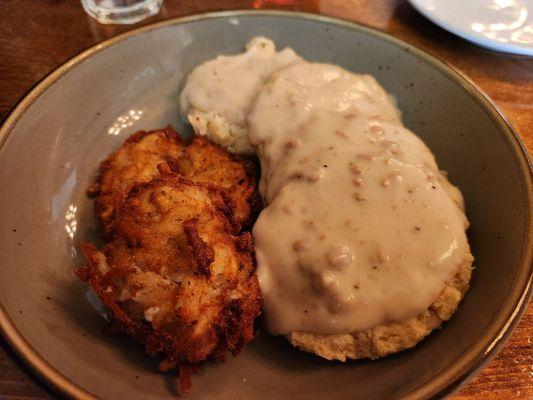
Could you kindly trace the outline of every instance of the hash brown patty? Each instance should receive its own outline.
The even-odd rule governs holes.
[[[211,185],[196,183],[174,174],[166,174],[149,182],[136,184],[130,191],[112,223],[113,237],[99,252],[93,244],[84,244],[82,248],[88,263],[77,271],[78,276],[89,284],[108,308],[111,325],[114,331],[126,334],[145,344],[147,353],[151,355],[164,355],[159,368],[164,371],[174,367],[181,362],[196,363],[210,357],[222,359],[228,350],[235,354],[253,337],[253,321],[259,314],[260,296],[249,232],[236,237],[227,218],[228,208],[218,190]]]
[[[88,191],[89,195],[95,197],[95,211],[102,224],[106,238],[110,233],[111,223],[124,200],[133,186],[138,183],[148,182],[161,175],[161,170],[175,172],[193,181],[213,184],[218,186],[232,210],[231,219],[239,229],[245,229],[250,227],[261,207],[260,197],[257,191],[258,168],[252,160],[231,154],[204,138],[195,137],[190,144],[185,143],[174,129],[170,126],[161,130],[137,132],[127,139],[121,147],[101,163],[98,178]]]

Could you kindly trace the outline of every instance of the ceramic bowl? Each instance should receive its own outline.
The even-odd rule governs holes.
[[[440,396],[453,390],[496,352],[522,312],[530,295],[532,178],[528,157],[515,133],[491,102],[468,80],[423,51],[372,29],[325,17],[279,12],[226,12],[170,20],[121,35],[84,52],[45,78],[19,103],[0,130],[0,328],[7,341],[40,378],[62,394],[80,399],[172,399],[177,391],[176,373],[156,373],[156,361],[144,355],[142,348],[128,339],[103,335],[104,321],[86,298],[86,289],[72,273],[82,262],[79,249],[80,242],[99,238],[92,204],[84,192],[95,176],[99,162],[136,130],[161,127],[171,123],[184,130],[178,111],[178,96],[186,75],[198,64],[219,54],[240,52],[249,39],[258,35],[270,37],[281,47],[290,46],[308,60],[336,63],[354,72],[372,73],[399,102],[405,124],[425,140],[450,178],[464,193],[471,225],[469,236],[476,260],[471,289],[451,320],[413,349],[378,361],[329,362],[293,349],[285,339],[261,334],[235,358],[230,356],[225,363],[206,362],[194,379],[190,399],[419,399]]]

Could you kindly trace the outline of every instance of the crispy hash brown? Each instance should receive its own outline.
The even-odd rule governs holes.
[[[97,196],[95,203],[95,211],[102,223],[106,237],[110,234],[111,223],[124,200],[135,183],[148,182],[160,175],[160,169],[173,171],[194,181],[214,184],[220,187],[229,205],[233,209],[232,220],[238,227],[249,228],[260,207],[260,198],[257,192],[257,169],[253,162],[228,153],[224,150],[203,138],[195,138],[188,147],[170,125],[165,129],[148,132],[142,131],[134,134],[115,152],[102,163],[97,181],[88,191],[90,195]]]
[[[159,368],[164,371],[172,368],[182,361],[196,363],[210,357],[222,359],[228,350],[236,354],[253,336],[253,320],[259,315],[260,297],[249,232],[235,237],[233,228],[226,216],[231,213],[220,192],[215,186],[196,183],[174,174],[165,174],[159,178],[133,186],[112,223],[112,238],[99,252],[93,244],[84,244],[82,248],[88,263],[77,271],[78,276],[92,287],[109,310],[113,330],[130,336],[145,344],[147,352],[151,355],[164,355]]]
[[[185,392],[190,388],[190,375],[198,362],[210,358],[223,359],[227,350],[235,354],[253,337],[253,324],[260,311],[260,297],[250,234],[241,230],[252,225],[261,204],[257,189],[258,172],[254,162],[232,155],[203,138],[194,138],[190,144],[185,144],[171,126],[163,130],[136,133],[102,163],[97,181],[87,192],[96,197],[95,210],[103,226],[107,242],[101,251],[92,244],[81,245],[88,264],[76,270],[78,276],[90,285],[107,307],[112,331],[130,336],[144,344],[148,354],[163,356],[159,367],[163,372],[180,365],[180,385]]]

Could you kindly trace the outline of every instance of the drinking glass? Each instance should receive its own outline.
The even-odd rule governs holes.
[[[133,24],[151,16],[158,14],[160,10],[163,0],[81,0],[82,6],[88,14],[96,19],[101,23],[106,24]]]

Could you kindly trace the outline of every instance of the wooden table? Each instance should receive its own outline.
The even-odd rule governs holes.
[[[305,0],[298,5],[278,7],[328,15],[355,21],[390,33],[395,36],[429,51],[465,73],[494,100],[520,134],[530,152],[533,148],[533,58],[499,54],[480,49],[440,29],[422,17],[403,0]],[[99,42],[132,28],[128,26],[102,26],[85,14],[77,0],[1,0],[0,5],[0,121],[4,120],[15,103],[38,81],[48,73],[83,50]],[[533,306],[531,304],[506,346],[468,385],[455,395],[454,399],[533,399]],[[0,399],[47,399],[53,396],[34,381],[2,342],[0,350]],[[262,7],[261,0],[249,1],[225,0],[166,0],[161,13],[143,23],[214,10]]]

